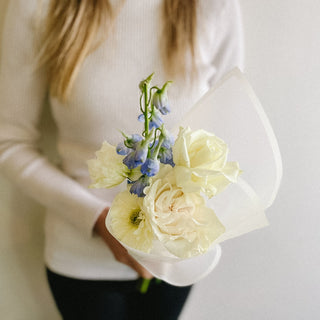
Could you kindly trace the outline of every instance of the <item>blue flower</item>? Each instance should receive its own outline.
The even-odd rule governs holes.
[[[161,119],[160,114],[155,108],[151,114],[149,125],[149,130],[151,130],[153,128],[158,128],[162,126],[163,122],[162,117]],[[144,114],[142,114],[138,116],[138,120],[139,122],[143,122],[145,121],[145,117]]]
[[[152,100],[153,105],[161,112],[161,114],[165,115],[169,113],[171,111],[169,105],[167,93],[167,86],[172,82],[170,81],[169,81],[165,83],[162,89],[158,89],[154,94]]]
[[[136,147],[136,150],[135,150],[130,153],[123,159],[123,163],[131,170],[137,167],[145,162],[147,157],[148,151],[148,146],[142,146],[140,142]]]
[[[169,149],[173,146],[175,141],[173,136],[171,135],[169,131],[164,128],[163,127],[162,133],[164,137],[164,139],[162,143],[162,147]]]
[[[136,194],[139,197],[143,197],[145,196],[144,191],[143,193],[145,187],[146,187],[150,184],[149,181],[149,177],[142,175],[137,181],[133,182],[130,188],[130,193]]]
[[[143,140],[142,136],[138,134],[133,134],[128,136],[124,134],[123,135],[125,136],[125,140],[119,143],[116,148],[116,152],[120,155],[128,155],[132,150],[130,149],[135,149],[136,145],[141,141]]]
[[[127,155],[130,151],[131,153],[131,149],[129,149],[129,148],[125,146],[124,142],[123,141],[121,142],[117,145],[116,150],[117,154],[122,155]]]
[[[141,167],[141,173],[150,177],[151,177],[157,174],[159,170],[159,161],[156,159],[151,159],[149,157]]]
[[[163,122],[162,118],[161,117],[159,112],[158,112],[155,108],[151,114],[151,119],[149,123],[149,130],[151,130],[153,128],[158,128],[162,126]]]
[[[174,167],[175,165],[173,161],[173,157],[172,148],[161,148],[158,155],[160,162],[164,164],[168,164]]]
[[[139,143],[140,144],[137,144],[135,151],[135,156],[134,158],[135,160],[138,164],[139,165],[143,164],[146,160],[148,153],[148,143],[143,144]]]
[[[126,140],[128,146],[129,145],[130,147],[134,147],[138,144],[137,143],[143,140],[142,136],[138,134],[133,134],[129,136],[128,136]]]
[[[139,164],[136,163],[135,158],[135,151],[130,152],[123,160],[123,163],[131,170],[137,167]]]
[[[145,121],[145,117],[144,114],[140,114],[138,117],[138,121],[140,122],[144,122]]]

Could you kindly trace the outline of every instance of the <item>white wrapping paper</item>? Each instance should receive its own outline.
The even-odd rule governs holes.
[[[122,243],[133,257],[156,277],[162,279],[171,284],[181,286],[193,284],[209,274],[217,264],[221,255],[221,247],[217,244],[223,241],[268,225],[264,210],[272,204],[278,191],[282,174],[282,162],[277,142],[271,126],[262,107],[248,82],[238,69],[234,69],[221,81],[213,88],[207,92],[186,116],[182,122],[175,128],[177,133],[180,126],[189,127],[193,130],[202,129],[213,133],[224,140],[228,145],[230,151],[228,161],[238,161],[243,172],[239,179],[238,183],[229,185],[227,189],[208,201],[208,205],[213,208],[216,214],[227,230],[213,243],[211,249],[205,254],[187,259],[180,259],[174,256],[165,249],[159,241],[154,241],[154,247],[149,255],[129,247]],[[112,233],[111,220],[107,218],[106,223],[108,230]]]
[[[280,153],[277,141],[269,121],[259,101],[249,83],[239,69],[234,69],[221,80],[217,85],[207,92],[185,117],[183,121],[177,126],[176,131],[178,131],[179,126],[190,126],[192,130],[203,129],[213,133],[224,140],[228,144],[230,152],[228,157],[229,161],[238,161],[243,172],[242,177],[251,187],[259,198],[264,208],[269,207],[273,202],[278,191],[282,175],[282,165]]]

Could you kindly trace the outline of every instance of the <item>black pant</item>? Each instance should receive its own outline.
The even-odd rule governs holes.
[[[153,279],[146,294],[141,294],[138,289],[139,281],[102,281],[83,280],[70,278],[59,275],[47,269],[47,275],[50,287],[59,310],[62,315],[64,320],[113,320],[132,319],[147,320],[152,319],[156,320],[161,319],[170,320],[177,319],[189,294],[191,287],[176,287],[163,282],[158,283]]]

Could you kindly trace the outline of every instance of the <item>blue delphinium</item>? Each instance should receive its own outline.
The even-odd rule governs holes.
[[[160,112],[155,109],[151,111],[149,117],[149,130],[151,130],[153,128],[159,128],[162,126],[163,122],[162,117],[161,119]],[[146,115],[142,114],[138,116],[138,121],[143,122],[145,121],[145,116]]]
[[[126,146],[125,145],[123,141],[121,142],[117,145],[116,150],[117,154],[122,155],[128,155],[131,151],[131,149]]]
[[[159,170],[160,163],[158,159],[156,159],[148,158],[141,167],[141,173],[150,177],[151,177],[157,174]]]
[[[138,121],[140,122],[144,122],[145,121],[145,117],[144,114],[140,114],[138,117]]]
[[[150,87],[153,74],[140,83],[139,87],[141,91],[140,104],[141,115],[139,115],[138,120],[144,123],[144,130],[141,135],[136,134],[128,135],[123,134],[124,138],[123,142],[119,143],[116,149],[118,154],[124,155],[123,163],[131,170],[140,167],[141,175],[137,180],[133,181],[128,180],[130,187],[130,192],[135,194],[141,197],[145,196],[144,192],[144,188],[150,184],[150,177],[155,176],[159,171],[160,167],[160,163],[167,164],[174,166],[172,152],[172,148],[174,140],[170,133],[165,129],[161,115],[167,115],[170,111],[167,94],[167,89],[170,81],[166,82],[161,89],[157,87]]]
[[[135,168],[142,164],[146,161],[148,152],[148,146],[146,145],[144,146],[138,145],[135,150],[131,151],[123,160],[123,162],[130,170]]]
[[[168,100],[167,91],[168,86],[171,82],[172,81],[167,81],[169,82],[166,82],[162,88],[163,89],[159,89],[154,93],[152,101],[153,105],[164,115],[168,114],[171,110],[170,109]]]
[[[173,159],[173,157],[172,148],[167,149],[165,148],[160,148],[159,154],[159,158],[160,162],[164,164],[168,164],[172,166],[173,168],[175,165]]]
[[[135,158],[135,151],[131,151],[123,160],[123,162],[128,168],[129,169],[131,170],[135,168],[140,164],[136,163]]]
[[[132,147],[133,147],[139,142],[143,140],[143,137],[141,135],[137,134],[133,134],[128,136],[127,137],[126,142],[127,146]]]
[[[137,135],[133,135],[129,136],[130,138],[126,140],[125,144],[126,144],[131,148],[131,152],[127,154],[125,158],[124,157],[123,162],[129,169],[133,169],[143,164],[146,160],[148,155],[149,149],[149,144],[153,138],[154,129],[153,131],[152,129],[149,136],[144,139],[141,136]]]
[[[175,141],[173,136],[171,135],[169,131],[164,128],[163,127],[162,134],[164,138],[163,142],[162,143],[162,148],[170,149],[174,144]]]
[[[135,194],[139,197],[144,197],[145,195],[143,191],[144,191],[145,187],[146,187],[150,184],[148,176],[142,175],[138,180],[131,183],[130,192],[131,193]]]
[[[146,161],[149,149],[148,148],[148,144],[146,143],[140,143],[136,146],[135,153],[135,158],[134,158],[136,162],[140,165],[144,163]]]
[[[160,115],[159,111],[156,110],[158,109],[155,109],[151,112],[151,116],[149,124],[149,130],[151,130],[153,128],[160,128],[162,126],[163,122],[163,121]]]
[[[116,152],[120,155],[127,155],[136,147],[139,142],[143,140],[142,136],[138,134],[133,134],[128,136],[123,133],[122,133],[125,138],[125,140],[119,143],[116,148]]]

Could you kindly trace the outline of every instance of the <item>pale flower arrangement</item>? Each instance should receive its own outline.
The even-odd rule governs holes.
[[[206,205],[207,200],[222,192],[231,183],[235,183],[241,171],[237,162],[227,162],[228,146],[224,141],[213,134],[204,130],[192,131],[189,127],[181,128],[175,140],[165,127],[161,116],[170,112],[167,94],[168,87],[171,82],[166,82],[161,88],[151,85],[153,74],[139,84],[141,92],[140,103],[141,114],[137,119],[145,124],[142,134],[134,134],[128,135],[122,132],[124,139],[115,147],[104,141],[101,149],[96,152],[96,158],[88,161],[89,172],[92,180],[91,188],[112,188],[127,180],[127,188],[115,197],[108,214],[108,218],[111,222],[112,234],[117,240],[131,248],[147,253],[151,251],[155,241],[160,241],[165,248],[173,255],[179,258],[188,258],[203,254],[208,250],[217,238],[225,232],[225,228],[211,208]]]

